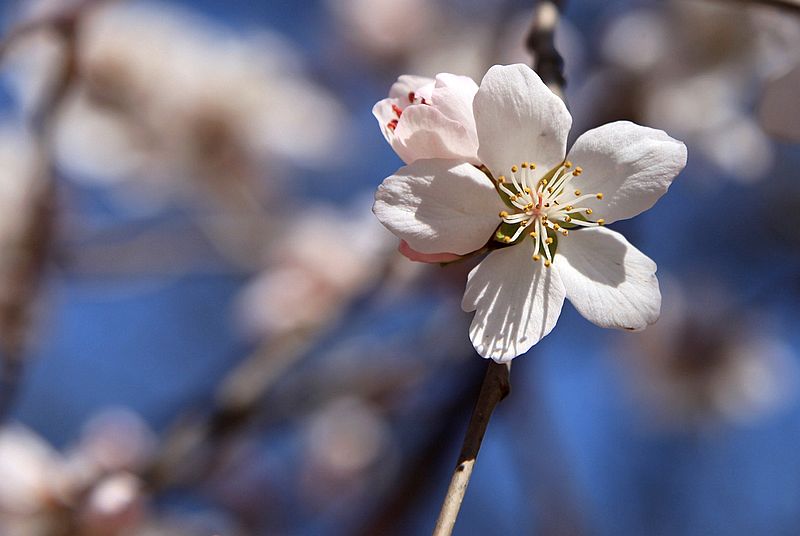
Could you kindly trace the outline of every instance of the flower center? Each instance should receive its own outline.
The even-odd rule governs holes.
[[[535,175],[536,163],[523,162],[510,168],[510,180],[504,175],[499,175],[495,181],[496,188],[509,206],[509,211],[502,211],[498,214],[502,221],[495,236],[496,241],[508,244],[518,242],[527,232],[527,237],[534,241],[533,261],[544,259],[544,265],[548,267],[552,264],[560,236],[567,237],[570,229],[605,225],[603,218],[593,221],[589,219],[593,212],[591,208],[580,205],[589,198],[603,199],[603,193],[584,194],[571,185],[572,180],[583,172],[581,166],[575,166],[569,161],[565,161],[537,181]]]

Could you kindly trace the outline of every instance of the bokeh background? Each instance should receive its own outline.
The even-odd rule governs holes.
[[[0,535],[416,535],[432,528],[485,367],[466,337],[470,318],[459,307],[469,263],[440,267],[412,263],[396,253],[396,241],[369,212],[373,188],[402,164],[381,136],[371,110],[398,75],[449,72],[480,78],[491,64],[533,61],[524,46],[534,3],[520,0],[92,1],[23,1],[2,3],[4,36],[0,98],[0,343],[4,359],[0,440]],[[610,535],[800,534],[800,329],[800,12],[743,1],[568,1],[555,38],[566,64],[566,95],[575,120],[573,135],[610,120],[627,119],[665,130],[688,145],[689,163],[670,191],[650,212],[614,226],[658,263],[663,299],[662,320],[639,335],[600,330],[566,305],[556,330],[511,367],[512,392],[493,416],[455,534]]]

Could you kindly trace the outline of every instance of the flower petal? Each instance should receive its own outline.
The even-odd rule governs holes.
[[[607,223],[632,217],[651,207],[666,191],[677,174],[684,168],[687,158],[687,149],[683,143],[672,138],[663,131],[642,126],[626,121],[618,121],[588,131],[579,137],[567,156],[574,164],[583,168],[583,173],[571,182],[586,193],[603,192],[603,200],[591,199],[580,203],[596,212],[592,219],[603,218]]]
[[[439,253],[422,253],[411,248],[405,240],[401,240],[398,249],[401,254],[410,260],[415,262],[430,263],[436,264],[439,263],[447,263],[462,259],[463,256],[445,252]]]
[[[462,255],[481,249],[490,238],[500,223],[498,214],[505,206],[487,176],[472,165],[450,160],[421,160],[402,168],[395,174],[385,179],[376,193],[373,211],[381,222],[398,237],[407,242],[412,249],[425,254],[446,252]]]
[[[571,232],[568,237],[559,240],[557,252],[553,267],[560,275],[566,288],[567,297],[579,312],[590,321],[602,327],[618,328],[635,331],[643,329],[657,320],[660,312],[661,297],[657,279],[655,262],[634,247],[620,233],[601,227],[594,227]]]
[[[421,95],[429,99],[429,90],[434,87],[434,80],[427,77],[412,75],[401,75],[391,87],[389,93],[389,97],[395,99],[399,99],[409,103],[408,95],[412,92],[418,93],[422,89],[425,95]]]
[[[524,161],[535,162],[540,175],[563,160],[566,150],[566,143],[572,119],[563,101],[550,90],[533,70],[522,64],[506,66],[494,66],[487,72],[475,97],[473,105],[479,142],[478,157],[495,175],[508,174],[512,165],[518,165]]]
[[[409,106],[404,110],[394,133],[394,139],[390,142],[397,153],[406,163],[411,163],[417,160],[437,158],[442,159],[457,159],[476,163],[476,143],[466,126],[452,119],[447,118],[437,107],[422,104]]]
[[[476,310],[470,329],[470,337],[475,348],[481,356],[501,362],[510,360],[526,352],[553,329],[560,314],[566,292],[558,272],[532,260],[533,242],[525,239],[522,243],[494,251],[472,270],[468,277],[467,287],[462,302],[462,308],[467,312]]]

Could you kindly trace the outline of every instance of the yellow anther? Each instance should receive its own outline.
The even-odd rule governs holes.
[[[532,162],[530,162],[529,165],[530,169],[536,169],[536,164]]]
[[[532,256],[532,260],[536,262],[538,262],[541,258],[541,256],[537,254],[535,254]]]
[[[500,218],[505,218],[509,215],[507,211],[502,211],[498,213]]]
[[[547,190],[548,193],[553,193],[553,189],[552,187],[548,187]]]
[[[603,226],[605,224],[605,220],[603,219],[599,219],[598,221],[597,219],[597,224],[601,226]]]
[[[527,226],[529,222],[527,221],[529,220],[524,220],[519,224],[523,227]]]
[[[575,197],[576,196],[580,196],[581,195],[581,191],[576,189],[574,192]]]
[[[579,176],[582,174],[583,170],[580,166],[578,166],[574,169],[573,174],[575,176]]]
[[[506,243],[510,243],[511,241],[511,237],[507,236],[504,236],[503,241]]]
[[[528,163],[527,162],[523,162],[522,161],[521,166],[523,169],[528,167]]]
[[[593,210],[591,208],[587,208],[585,211],[585,213],[589,215],[593,213]]]
[[[529,236],[532,238],[536,238],[537,234],[535,231],[533,231],[529,233]]]
[[[569,211],[573,210],[574,207],[572,205],[568,205],[564,208]]]
[[[558,223],[554,223],[556,224],[553,224],[553,229],[556,230],[560,229],[560,225]]]
[[[532,192],[531,188],[527,187],[523,189],[525,190],[524,191],[529,194]]]
[[[551,261],[547,259],[544,262],[544,266],[546,267],[550,267],[551,265]]]
[[[568,223],[573,219],[568,215],[567,214],[564,218],[564,221]]]
[[[548,236],[545,240],[545,243],[548,244],[552,244],[553,242],[553,238],[549,237]]]
[[[500,175],[497,179],[497,182],[501,184],[504,184],[506,181],[506,179],[504,175]]]
[[[567,168],[571,168],[572,166],[572,162],[571,162],[567,160],[567,161],[564,162],[564,167]]]
[[[546,215],[542,215],[541,217],[541,221],[544,223],[548,221],[548,219]]]
[[[512,201],[516,201],[518,199],[518,195],[513,195],[508,198]]]
[[[514,164],[511,168],[512,173],[516,173],[518,171],[518,167],[515,165]]]
[[[560,232],[564,235],[562,236],[566,236],[570,233],[569,232],[568,230],[563,230]]]
[[[603,193],[597,193],[596,196],[597,199],[603,199]]]

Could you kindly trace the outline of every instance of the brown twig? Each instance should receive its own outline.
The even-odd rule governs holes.
[[[557,0],[540,0],[535,7],[533,21],[525,43],[534,60],[534,69],[539,75],[545,84],[557,95],[565,101],[564,88],[566,81],[563,72],[564,62],[554,43],[555,32],[560,16],[559,10],[564,2]]]
[[[0,400],[0,422],[7,416],[15,399],[23,372],[23,360],[27,345],[32,311],[52,249],[56,210],[56,191],[52,158],[53,151],[52,142],[54,124],[62,106],[76,78],[77,68],[77,28],[80,20],[77,15],[70,17],[61,17],[50,21],[51,27],[61,39],[66,51],[66,55],[53,84],[36,113],[31,119],[31,127],[36,145],[37,168],[32,179],[31,207],[26,213],[22,232],[10,251],[5,253],[9,256],[7,278],[8,292],[0,302],[0,351],[3,361]],[[6,49],[7,43],[27,32],[14,33],[0,45],[0,55]]]
[[[472,413],[460,454],[449,486],[433,532],[433,536],[448,536],[452,533],[480,448],[484,436],[494,409],[510,392],[510,383],[509,379],[510,363],[501,364],[490,360],[475,408]]]

